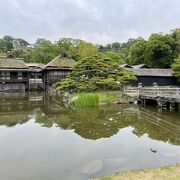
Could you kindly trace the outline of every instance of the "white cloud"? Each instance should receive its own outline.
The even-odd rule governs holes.
[[[155,32],[168,32],[172,29],[180,27],[180,20],[179,22],[180,13],[179,9],[180,5],[180,1],[178,0],[171,1],[167,0],[89,0],[16,0],[0,0],[0,37],[6,34],[23,38],[31,42],[35,41],[39,37],[44,37],[51,40],[56,40],[63,37],[81,38],[94,43],[102,43],[104,44],[116,41],[125,41],[129,38],[135,38],[140,36],[145,37]]]

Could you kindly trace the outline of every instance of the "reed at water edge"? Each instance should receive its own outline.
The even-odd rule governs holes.
[[[75,106],[80,107],[97,107],[99,104],[99,98],[97,94],[89,93],[78,93],[77,95],[76,93],[77,100],[75,102]]]

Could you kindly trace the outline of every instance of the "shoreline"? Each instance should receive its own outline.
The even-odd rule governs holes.
[[[175,164],[161,167],[153,168],[149,168],[142,170],[138,170],[123,172],[116,173],[111,175],[97,178],[94,178],[94,180],[140,180],[138,179],[145,180],[157,180],[155,179],[162,180],[169,180],[171,179],[176,180],[180,179],[180,162],[179,164]]]

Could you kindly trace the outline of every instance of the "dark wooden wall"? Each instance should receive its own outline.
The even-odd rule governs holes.
[[[48,90],[51,85],[56,83],[59,82],[67,77],[71,71],[72,70],[64,69],[66,70],[58,69],[51,70],[53,69],[49,70],[45,70],[43,73],[43,82],[45,86],[45,89]]]
[[[171,86],[178,85],[178,82],[176,77],[167,77],[151,76],[139,76],[138,75],[137,80],[134,80],[129,83],[134,86],[138,86],[139,83],[142,83],[142,86],[151,86],[154,84],[152,83],[157,83],[158,86]]]

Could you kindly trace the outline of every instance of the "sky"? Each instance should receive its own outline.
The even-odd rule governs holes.
[[[114,42],[124,42],[131,38],[137,38],[141,36],[146,39],[152,33],[161,32],[168,33],[173,29],[180,28],[180,0],[0,0],[0,39],[5,35],[10,35],[14,37],[24,39],[31,43],[35,42],[37,38],[45,38],[54,41],[62,37],[79,38],[97,44],[106,44]]]

